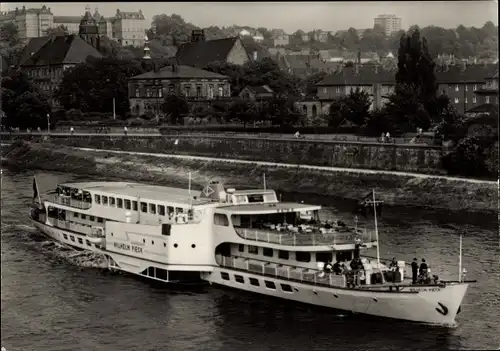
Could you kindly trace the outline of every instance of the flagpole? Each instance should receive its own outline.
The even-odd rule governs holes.
[[[189,172],[189,182],[188,186],[189,192],[190,204],[191,209],[192,207],[192,203],[191,188],[191,172]]]
[[[264,190],[266,190],[266,176],[264,172],[263,174],[263,180]]]
[[[39,205],[42,206],[40,194],[40,190],[37,183],[36,176],[34,176],[34,179],[37,192],[38,202],[39,200]]]
[[[377,251],[376,250],[377,256],[377,263],[380,264],[380,258],[379,239],[378,231],[377,218],[376,207],[375,196],[375,192],[373,188],[372,190],[373,202],[374,212],[375,230],[376,239]]]
[[[462,281],[462,234],[460,234],[459,249],[459,278],[458,280],[460,284]]]
[[[137,196],[137,200],[138,204],[137,208],[138,212],[138,225],[140,222],[140,218],[141,208],[140,197],[138,192]]]

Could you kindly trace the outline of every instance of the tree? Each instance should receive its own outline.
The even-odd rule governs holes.
[[[335,100],[330,107],[330,121],[329,125],[338,127],[347,121],[359,127],[365,124],[365,120],[369,117],[369,113],[371,106],[370,98],[368,94],[358,89],[354,90],[351,90],[348,95]]]
[[[20,43],[19,33],[17,27],[14,23],[10,22],[9,23],[5,23],[0,29],[0,41],[7,44],[7,45],[11,47],[16,45]]]
[[[139,62],[131,60],[121,60],[110,58],[103,59],[89,59],[87,62],[80,64],[65,72],[55,97],[66,110],[72,109],[78,109],[85,113],[89,112],[112,113],[113,109],[113,98],[115,101],[115,110],[117,115],[125,117],[129,112],[128,87],[128,78],[145,72]]]
[[[49,28],[46,30],[46,34],[49,36],[55,35],[56,36],[66,35],[70,33],[69,32],[66,26],[62,25],[60,25],[54,28]]]
[[[184,98],[171,94],[166,96],[162,108],[164,113],[168,115],[171,124],[175,125],[178,124],[182,124],[182,118],[189,113],[189,106],[187,102]]]
[[[252,101],[237,99],[229,106],[228,115],[228,119],[231,121],[238,121],[242,122],[246,128],[247,123],[255,122],[258,114],[258,109],[256,104]]]
[[[51,112],[50,106],[46,97],[37,92],[27,91],[13,101],[16,106],[17,106],[16,111],[17,118],[16,119],[18,128],[36,128],[44,126],[47,122],[47,114]]]
[[[300,121],[302,117],[302,113],[298,111],[295,105],[295,101],[289,96],[285,95],[276,95],[275,97],[267,102],[264,113],[266,114],[273,125],[279,125],[283,127],[287,125],[293,125]]]
[[[200,29],[192,24],[186,22],[180,15],[174,14],[170,16],[163,14],[153,16],[152,26],[151,31],[157,36],[165,35],[174,37],[178,41],[185,41],[189,39],[191,35],[191,31],[194,29]]]

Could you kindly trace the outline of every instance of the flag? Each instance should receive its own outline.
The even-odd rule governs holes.
[[[38,196],[38,190],[36,182],[36,178],[34,176],[33,181],[33,202]]]

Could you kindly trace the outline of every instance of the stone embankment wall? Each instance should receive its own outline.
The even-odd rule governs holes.
[[[443,152],[441,147],[422,145],[404,145],[373,143],[308,140],[289,140],[251,137],[179,136],[174,137],[146,135],[137,136],[131,135],[126,136],[108,135],[60,135],[48,137],[24,135],[26,136],[4,136],[4,142],[20,139],[35,141],[46,140],[53,144],[69,146],[116,150],[173,154],[275,162],[306,165],[402,171],[435,174],[444,174],[441,163]]]

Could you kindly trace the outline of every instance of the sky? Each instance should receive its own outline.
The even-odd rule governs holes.
[[[413,23],[422,27],[434,25],[452,29],[459,25],[480,27],[487,21],[491,21],[498,26],[498,0],[450,1],[435,1],[402,1],[388,2],[384,1],[362,2],[351,1],[345,2],[210,2],[115,2],[87,3],[83,2],[33,3],[1,3],[0,7],[1,11],[13,10],[17,7],[38,8],[44,4],[51,9],[54,15],[84,15],[86,5],[91,6],[92,14],[97,7],[101,15],[112,17],[118,9],[128,12],[142,10],[149,24],[155,14],[179,14],[187,21],[199,27],[217,26],[246,25],[252,27],[281,28],[290,34],[299,29],[306,31],[317,29],[333,31],[351,28],[362,29],[373,27],[373,18],[380,14],[394,14],[402,19],[403,29],[408,29]]]

